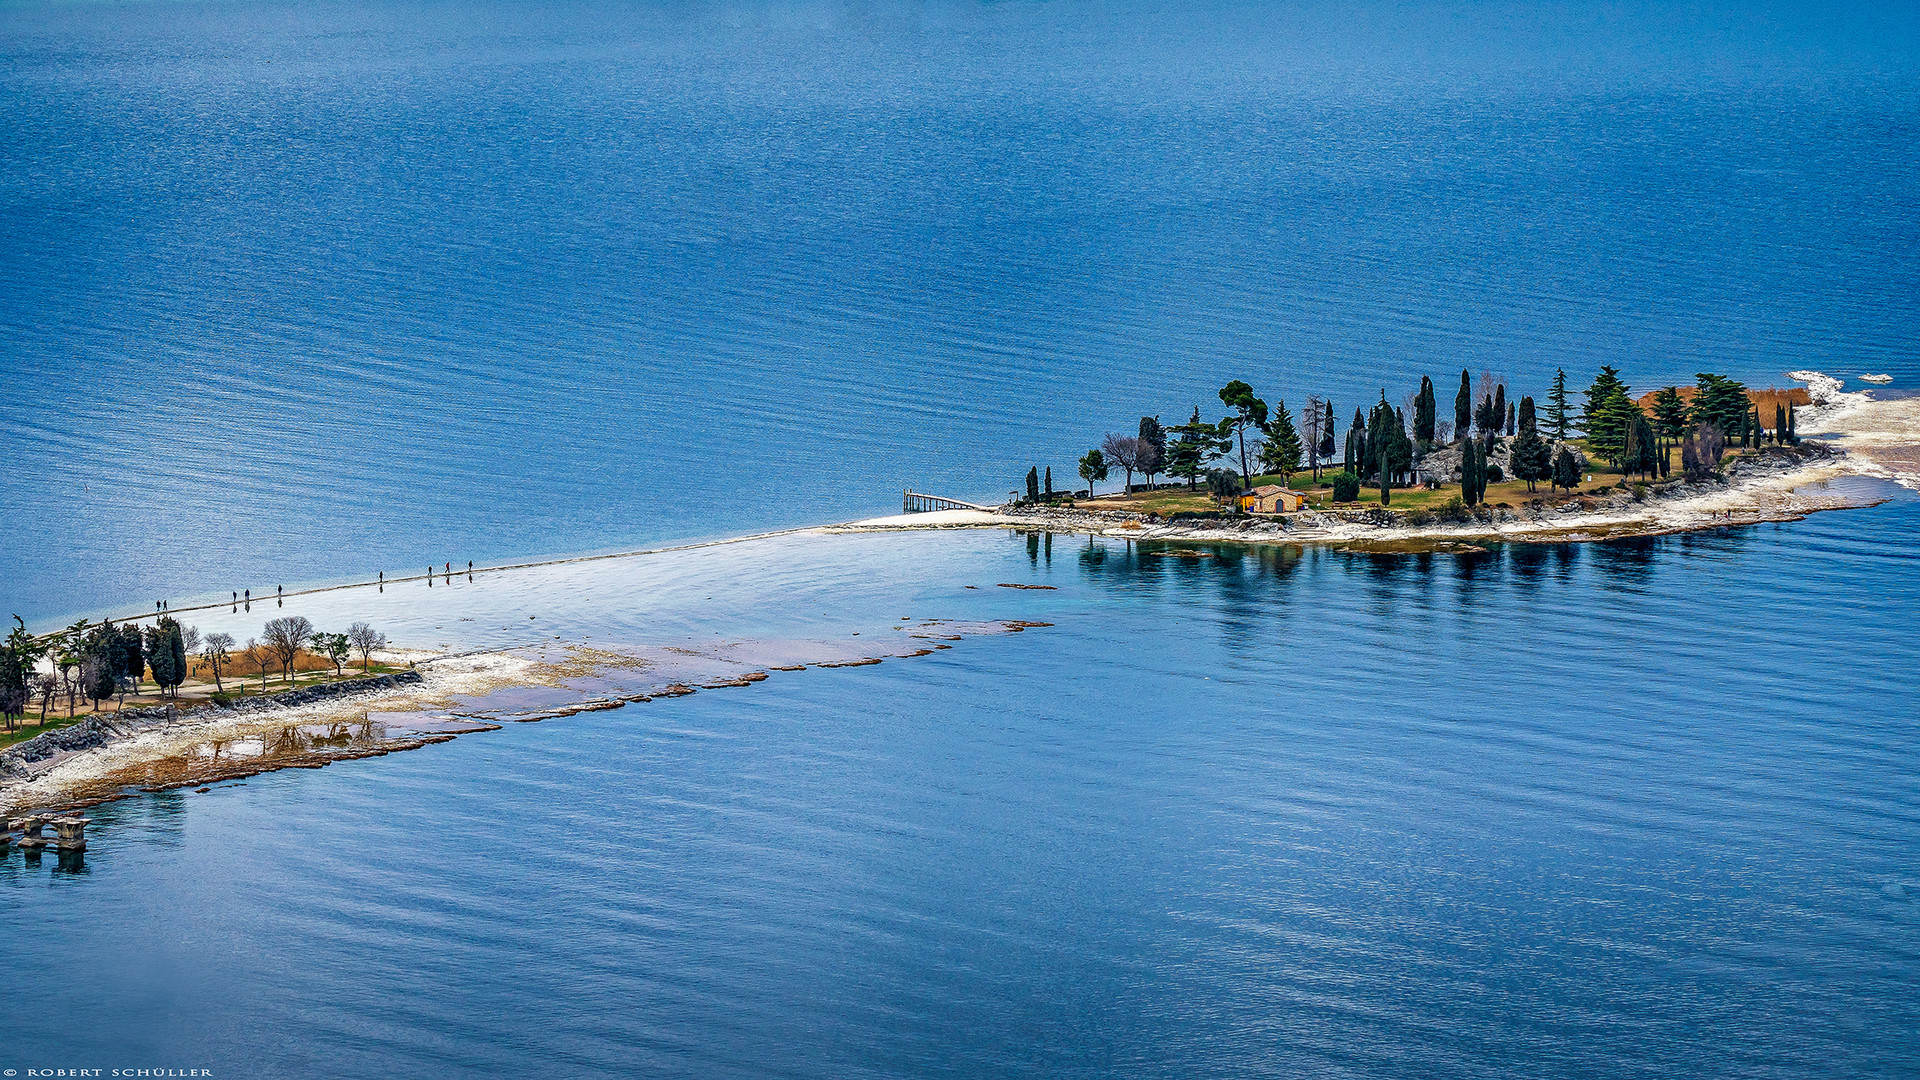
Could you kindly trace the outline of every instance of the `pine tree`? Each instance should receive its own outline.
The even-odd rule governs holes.
[[[1750,405],[1743,384],[1723,376],[1705,372],[1696,374],[1696,392],[1691,402],[1690,419],[1693,424],[1711,423],[1730,439],[1741,437]]]
[[[1202,421],[1197,405],[1188,423],[1168,429],[1175,438],[1168,444],[1166,474],[1189,480],[1190,490],[1197,486],[1197,480],[1205,474],[1207,465],[1229,448],[1231,442],[1222,439],[1217,425]]]
[[[1460,386],[1455,402],[1455,439],[1463,442],[1471,435],[1472,417],[1472,401],[1470,373],[1463,368]]]
[[[1656,392],[1652,408],[1656,432],[1667,440],[1677,440],[1685,436],[1691,426],[1688,406],[1676,387],[1668,386]]]
[[[1617,464],[1624,453],[1628,428],[1638,410],[1627,395],[1628,385],[1618,378],[1618,370],[1611,366],[1603,366],[1586,393],[1587,399],[1580,426],[1586,435],[1590,448],[1597,454]]]
[[[1280,400],[1264,430],[1266,441],[1261,454],[1261,463],[1263,471],[1281,473],[1284,482],[1300,469],[1303,450],[1299,436],[1285,402]]]
[[[1568,396],[1566,388],[1566,377],[1563,369],[1557,369],[1554,383],[1548,394],[1549,406],[1547,413],[1547,428],[1556,441],[1565,441],[1570,433]]]
[[[1079,460],[1079,475],[1089,483],[1088,495],[1089,499],[1093,496],[1096,483],[1106,479],[1109,471],[1107,463],[1101,451],[1097,448],[1091,450]]]

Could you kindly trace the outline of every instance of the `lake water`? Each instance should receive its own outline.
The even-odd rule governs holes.
[[[1602,362],[1647,388],[1715,369],[1763,386],[1800,367],[1917,379],[1920,231],[1920,16],[1898,5],[1841,15],[1820,6],[1725,7],[1680,17],[1657,5],[1573,5],[1547,13],[1495,5],[790,4],[663,5],[13,2],[0,7],[0,461],[0,610],[34,622],[441,563],[575,553],[869,516],[892,509],[903,486],[977,500],[1004,497],[1037,462],[1068,485],[1080,453],[1149,412],[1178,422],[1235,376],[1297,409],[1312,392],[1353,407],[1488,368],[1537,396],[1559,366],[1581,387]]]
[[[567,639],[690,641],[694,632],[883,639],[902,616],[1047,621],[1054,625],[872,667],[780,673],[763,683],[478,734],[416,752],[96,807],[84,866],[0,859],[1,961],[11,996],[51,1022],[21,1025],[0,1055],[8,1066],[163,1066],[254,1076],[638,1075],[711,1076],[1899,1076],[1920,1053],[1913,979],[1920,963],[1920,734],[1908,692],[1918,500],[1788,524],[1645,541],[1414,558],[1218,547],[1195,559],[1112,540],[982,533],[794,538],[598,564],[592,600],[547,575],[388,589],[383,616],[420,634],[435,621],[460,644],[503,641],[523,601],[566,596]],[[322,618],[341,593],[288,603]]]
[[[659,5],[66,3],[0,5],[0,608],[37,626],[172,599],[744,533],[892,511],[901,486],[989,499],[1153,412],[1175,421],[1239,376],[1273,400],[1329,392],[1341,408],[1489,368],[1526,393],[1614,362],[1642,389],[1716,369],[1764,385],[1799,367],[1920,381],[1920,147],[1915,12],[1790,7],[1040,4]],[[691,551],[316,595],[195,620],[252,634],[269,613],[367,619],[418,647],[896,640],[901,618],[1050,623],[879,666],[775,674],[765,683],[473,735],[400,755],[97,806],[84,863],[0,858],[0,981],[15,1012],[0,1068],[209,1068],[217,1075],[908,1076],[1904,1076],[1920,1056],[1920,749],[1910,691],[1920,501],[1888,485],[1889,504],[1790,524],[1655,540],[1418,558],[1212,547],[1195,559],[1109,540],[986,533],[779,538]]]

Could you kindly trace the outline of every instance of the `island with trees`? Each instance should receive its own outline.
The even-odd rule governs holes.
[[[1050,466],[1035,465],[1025,496],[1002,507],[997,518],[1081,528],[1117,523],[1168,531],[1268,533],[1298,537],[1352,535],[1350,527],[1514,532],[1516,538],[1577,539],[1801,516],[1825,505],[1708,508],[1682,523],[1673,517],[1587,528],[1589,518],[1707,494],[1749,477],[1801,472],[1841,456],[1842,450],[1798,435],[1799,412],[1814,403],[1806,388],[1753,390],[1722,374],[1699,372],[1692,386],[1664,386],[1636,398],[1616,366],[1602,366],[1581,390],[1571,389],[1564,369],[1538,394],[1515,394],[1495,372],[1461,370],[1447,410],[1439,383],[1427,376],[1396,400],[1382,387],[1376,400],[1356,404],[1349,418],[1325,395],[1304,395],[1297,410],[1284,399],[1267,400],[1248,381],[1233,379],[1219,389],[1217,420],[1196,405],[1181,423],[1148,414],[1121,432],[1109,432],[1078,463],[1084,488],[1069,492],[1038,489],[1031,479]]]

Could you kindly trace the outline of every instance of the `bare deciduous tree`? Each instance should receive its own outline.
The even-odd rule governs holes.
[[[368,670],[371,653],[387,646],[387,639],[385,635],[378,632],[367,622],[357,622],[352,624],[347,632],[347,637],[354,650],[360,653],[363,665],[363,672]]]
[[[223,691],[222,670],[235,644],[234,638],[229,634],[216,632],[206,635],[199,645],[199,654],[212,671],[217,691]]]
[[[1136,437],[1110,433],[1105,436],[1101,449],[1109,464],[1121,466],[1126,475],[1126,481],[1123,493],[1130,492],[1132,474],[1141,468],[1141,458],[1142,440]]]
[[[263,631],[263,643],[279,663],[283,674],[283,681],[291,681],[290,669],[299,652],[312,638],[315,631],[310,621],[302,616],[288,616],[274,619],[265,624]]]
[[[271,649],[262,645],[255,639],[249,639],[244,648],[243,655],[249,664],[255,667],[262,681],[261,689],[264,694],[266,686],[266,676],[274,664],[274,655]]]

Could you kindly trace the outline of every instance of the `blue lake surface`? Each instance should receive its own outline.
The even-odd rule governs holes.
[[[1003,497],[1038,462],[1067,485],[1084,450],[1150,412],[1178,422],[1236,376],[1297,410],[1309,393],[1330,394],[1341,411],[1485,368],[1538,396],[1558,366],[1580,387],[1606,362],[1644,389],[1716,369],[1763,386],[1801,367],[1919,379],[1920,17],[1911,6],[1726,5],[1674,14],[1665,5],[1331,4],[835,4],[15,3],[0,4],[0,521],[0,608],[42,626],[83,613],[435,564],[612,549],[873,515],[907,486],[972,499]]]
[[[62,1022],[21,1025],[0,1053],[8,1067],[168,1066],[253,1076],[449,1076],[537,1070],[567,1076],[1903,1076],[1920,1053],[1913,979],[1920,966],[1920,733],[1904,676],[1912,662],[1911,551],[1920,502],[1907,500],[1796,524],[1643,541],[1414,558],[1223,546],[1196,560],[1111,540],[981,533],[791,539],[604,564],[608,612],[594,641],[645,635],[645,599],[662,578],[700,582],[665,608],[712,597],[711,626],[753,619],[756,632],[881,633],[898,617],[1019,618],[1055,624],[873,667],[776,674],[765,683],[466,736],[419,751],[97,807],[83,866],[0,859],[1,963],[11,996]],[[483,578],[467,591],[410,586],[417,602],[483,608],[513,583]],[[782,585],[783,617],[753,607],[753,598]]]
[[[1715,369],[1763,386],[1799,368],[1920,380],[1920,14],[1899,5],[1515,5],[48,3],[0,2],[0,601],[34,625],[254,589],[723,536],[890,512],[901,487],[994,499],[1038,462],[1067,482],[1079,453],[1148,412],[1179,421],[1235,376],[1292,405],[1328,393],[1340,409],[1491,369],[1524,394],[1612,362],[1642,390]],[[0,1068],[208,1068],[223,1076],[1741,1076],[1909,1077],[1920,1054],[1920,752],[1912,690],[1920,501],[1888,486],[1889,503],[1791,524],[1642,541],[1413,557],[1222,547],[1185,559],[1116,541],[987,533],[779,538],[670,554],[297,597],[270,612],[374,621],[403,644],[435,648],[884,638],[901,617],[1053,623],[873,667],[781,673],[760,684],[468,736],[410,753],[97,806],[84,863],[0,858],[0,987],[17,1010]],[[266,610],[194,618],[254,634]]]

